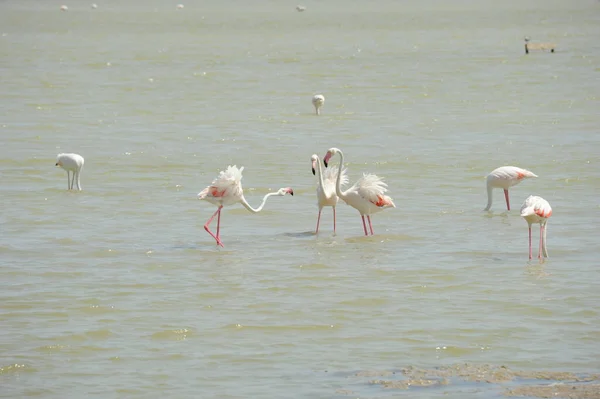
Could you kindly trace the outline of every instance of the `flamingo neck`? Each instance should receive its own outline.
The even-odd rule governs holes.
[[[486,208],[483,210],[487,211],[491,208],[493,199],[493,188],[488,181],[487,188],[487,195],[488,199]]]
[[[253,213],[257,213],[261,211],[265,205],[267,201],[268,198],[275,195],[279,195],[280,194],[276,192],[274,193],[270,193],[265,195],[263,198],[262,202],[259,207],[255,209],[251,207],[247,201],[246,201],[245,197],[242,196],[241,201],[242,205],[249,211]]]
[[[344,200],[345,200],[346,197],[346,193],[341,191],[341,182],[343,163],[344,157],[343,152],[338,150],[340,156],[340,160],[339,164],[337,177],[336,182],[336,193],[338,197]]]
[[[322,190],[324,191],[324,182],[323,177],[321,164],[321,160],[317,157],[317,162],[318,181]]]

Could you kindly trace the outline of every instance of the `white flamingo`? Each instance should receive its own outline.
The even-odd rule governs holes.
[[[320,109],[323,105],[325,101],[325,99],[323,95],[319,94],[313,96],[312,101],[313,106],[315,107],[316,115],[320,115]]]
[[[383,182],[381,178],[372,174],[365,174],[351,187],[345,191],[341,191],[341,184],[343,161],[344,157],[342,151],[337,148],[330,148],[324,158],[324,163],[327,168],[330,159],[336,154],[340,154],[340,161],[336,183],[336,195],[351,206],[359,211],[362,219],[365,235],[368,235],[365,219],[366,215],[368,221],[371,235],[374,235],[370,215],[391,207],[395,208],[395,205],[390,197],[385,195],[387,188],[387,184]]]
[[[257,213],[262,210],[268,198],[272,196],[283,196],[287,194],[294,195],[292,188],[281,188],[276,192],[270,193],[265,195],[259,207],[255,209],[250,206],[244,197],[241,183],[243,167],[239,168],[239,170],[236,165],[228,167],[225,171],[221,171],[218,177],[214,179],[212,183],[198,194],[198,198],[209,202],[218,206],[217,210],[209,219],[203,227],[216,241],[217,245],[224,246],[220,239],[220,223],[221,209],[225,206],[240,203],[248,210],[253,213]],[[209,226],[213,219],[218,215],[217,227],[217,231],[216,235],[210,231]]]
[[[532,172],[528,170],[513,166],[502,166],[492,171],[487,177],[487,192],[488,200],[486,208],[483,210],[487,211],[491,208],[493,197],[493,188],[503,188],[507,206],[507,210],[510,210],[509,192],[508,191],[509,188],[518,184],[525,178],[539,177]]]
[[[317,195],[319,211],[315,235],[318,234],[321,214],[324,206],[331,206],[333,210],[333,226],[334,234],[336,231],[336,207],[339,198],[337,197],[335,186],[338,174],[339,173],[337,169],[332,168],[325,171],[325,176],[323,176],[322,170],[319,158],[315,153],[311,157],[313,176],[318,172],[318,178]],[[341,186],[345,185],[348,181],[348,178],[346,174],[346,169],[341,169]]]
[[[77,190],[82,190],[80,179],[80,173],[83,168],[84,164],[84,158],[80,155],[72,153],[62,153],[57,155],[57,160],[55,166],[59,166],[67,171],[68,190],[73,189],[74,181],[76,184]],[[70,178],[70,175],[71,171],[74,177]]]
[[[542,260],[542,255],[548,258],[548,254],[546,244],[546,226],[548,218],[552,215],[552,209],[549,203],[544,199],[538,196],[529,196],[522,205],[521,210],[521,216],[527,221],[529,229],[529,259],[532,259],[532,236],[531,227],[533,223],[540,223],[540,240],[538,258]]]

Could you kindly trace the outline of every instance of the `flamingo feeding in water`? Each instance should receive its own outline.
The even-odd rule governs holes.
[[[540,223],[540,240],[538,258],[542,260],[542,255],[548,258],[548,254],[546,244],[546,226],[548,218],[552,215],[552,209],[549,203],[544,199],[538,196],[529,196],[522,205],[521,210],[521,216],[527,221],[529,230],[529,259],[532,259],[532,236],[531,227],[533,223]]]
[[[339,198],[337,197],[335,186],[338,174],[341,173],[341,180],[340,185],[345,185],[348,181],[345,169],[338,170],[333,168],[325,170],[325,176],[323,176],[322,170],[319,158],[316,154],[311,155],[312,167],[312,172],[314,176],[318,171],[318,178],[317,195],[319,212],[315,234],[318,234],[321,214],[324,206],[331,206],[333,210],[333,231],[336,232],[336,206]]]
[[[487,211],[491,208],[493,197],[493,188],[503,188],[508,211],[510,211],[510,205],[508,189],[520,183],[523,179],[533,177],[539,177],[532,172],[528,170],[513,166],[502,166],[492,171],[487,177],[487,192],[488,200],[486,208],[483,210]]]
[[[80,155],[72,153],[62,153],[57,155],[57,160],[55,166],[59,166],[67,171],[68,190],[73,189],[74,182],[76,184],[77,190],[82,190],[80,179],[80,174],[82,169],[84,165],[84,158]],[[73,177],[70,179],[70,173],[73,173]]]
[[[320,109],[323,105],[325,101],[325,99],[323,95],[319,94],[313,96],[312,101],[313,106],[315,107],[316,115],[320,115]]]
[[[343,161],[344,157],[342,151],[337,148],[330,148],[323,159],[325,167],[334,155],[339,154],[340,158],[336,183],[336,193],[338,197],[354,208],[358,210],[361,216],[365,235],[368,235],[365,219],[366,215],[368,222],[371,235],[374,235],[370,215],[391,207],[395,208],[395,205],[390,197],[385,195],[387,188],[387,184],[383,182],[381,178],[372,174],[365,174],[351,187],[345,191],[341,191],[341,185]]]
[[[259,207],[255,209],[250,206],[244,197],[241,183],[243,167],[238,169],[236,165],[228,167],[225,171],[221,171],[218,177],[214,179],[212,183],[198,194],[198,198],[209,202],[218,206],[217,210],[209,219],[203,227],[216,241],[217,245],[224,246],[220,238],[220,221],[221,211],[224,206],[240,203],[248,210],[253,213],[257,213],[262,210],[268,198],[272,196],[283,196],[287,194],[294,195],[292,188],[282,188],[275,192],[266,194],[263,199]],[[217,231],[216,235],[210,231],[209,226],[215,216],[218,216],[217,225]]]

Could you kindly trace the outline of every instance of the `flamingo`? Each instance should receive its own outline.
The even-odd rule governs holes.
[[[319,94],[313,96],[312,101],[313,106],[315,107],[316,115],[320,115],[320,109],[323,105],[325,101],[325,99],[323,95]]]
[[[333,210],[333,218],[334,234],[336,231],[336,206],[338,201],[338,197],[336,194],[335,185],[339,171],[336,169],[327,169],[324,178],[318,156],[314,154],[311,156],[313,176],[318,170],[318,178],[317,195],[319,211],[315,235],[318,234],[321,214],[323,207],[327,206],[331,206]],[[345,169],[341,169],[341,185],[345,185],[348,181]]]
[[[294,195],[292,188],[289,187],[280,189],[276,192],[269,193],[265,195],[259,207],[255,209],[250,206],[244,197],[241,183],[243,167],[238,169],[236,165],[232,166],[230,165],[225,171],[221,171],[218,177],[214,179],[210,186],[208,186],[197,195],[200,200],[205,200],[213,204],[219,206],[217,210],[209,219],[203,227],[216,241],[217,245],[224,246],[220,238],[220,221],[221,211],[224,206],[240,203],[248,210],[253,213],[257,213],[262,210],[268,198],[272,196],[283,196],[287,194]],[[209,226],[213,219],[218,215],[216,235],[210,231]]]
[[[534,173],[528,170],[513,166],[502,166],[492,171],[487,177],[487,190],[488,200],[486,208],[483,210],[487,211],[491,208],[493,196],[492,192],[494,188],[503,188],[508,211],[510,211],[510,206],[508,189],[520,183],[524,178],[537,177]]]
[[[544,199],[538,196],[529,196],[522,205],[521,210],[521,216],[527,221],[529,229],[529,259],[532,259],[532,248],[531,237],[532,239],[531,227],[533,223],[540,223],[540,241],[538,258],[542,260],[542,253],[544,257],[548,257],[548,254],[546,246],[546,226],[548,218],[552,215],[552,209],[549,203]]]
[[[76,182],[77,190],[82,190],[80,179],[80,174],[82,169],[84,165],[84,158],[80,155],[72,153],[62,153],[57,155],[57,160],[55,166],[59,166],[67,171],[68,190],[73,189],[73,185],[76,177]],[[70,172],[74,173],[71,179],[70,177]]]
[[[395,205],[389,196],[384,195],[387,190],[387,184],[383,182],[381,178],[372,174],[365,174],[351,187],[345,191],[341,190],[342,169],[344,156],[341,150],[337,148],[330,148],[323,159],[326,168],[330,159],[336,154],[340,154],[340,161],[336,183],[336,194],[349,205],[358,210],[362,219],[365,235],[368,235],[365,219],[366,215],[368,221],[371,235],[374,235],[370,215],[391,207],[395,208]]]

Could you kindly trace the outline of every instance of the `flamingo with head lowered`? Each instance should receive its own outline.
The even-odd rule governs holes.
[[[314,95],[312,99],[312,103],[315,108],[316,115],[320,115],[320,109],[323,105],[325,101],[325,99],[323,95],[319,94],[315,95]]]
[[[529,229],[529,259],[532,259],[532,236],[531,227],[533,223],[540,223],[540,240],[538,256],[539,260],[543,257],[548,257],[548,254],[546,244],[546,226],[548,218],[552,215],[552,209],[549,203],[544,199],[538,196],[529,196],[522,205],[521,210],[521,216],[527,221]]]
[[[336,183],[336,193],[338,197],[354,208],[358,210],[361,216],[365,235],[368,235],[367,227],[365,221],[365,215],[367,218],[371,235],[374,235],[370,215],[391,207],[395,208],[395,205],[390,197],[385,195],[387,188],[387,184],[383,182],[381,178],[372,174],[365,174],[351,187],[345,191],[341,191],[341,184],[343,161],[344,157],[342,151],[337,148],[330,148],[323,159],[326,168],[330,160],[334,155],[339,154],[340,158]]]
[[[74,184],[76,184],[77,190],[82,190],[80,175],[84,165],[84,159],[81,155],[73,153],[62,153],[57,155],[57,158],[55,166],[59,166],[67,171],[68,190],[72,190],[74,188]],[[72,177],[71,179],[70,173],[72,173]]]
[[[528,170],[513,166],[503,166],[492,171],[487,177],[487,190],[488,200],[486,208],[483,210],[487,211],[491,208],[493,197],[493,188],[503,188],[507,206],[507,210],[510,210],[509,192],[508,191],[509,188],[518,184],[525,178],[539,177],[532,172]]]
[[[198,198],[209,202],[218,206],[217,210],[209,219],[203,227],[216,241],[217,245],[224,246],[220,238],[220,223],[221,211],[224,206],[240,203],[248,210],[253,213],[257,213],[261,211],[266,203],[267,199],[272,196],[283,196],[287,194],[294,195],[293,190],[289,187],[279,189],[277,192],[269,193],[265,195],[259,207],[255,209],[250,206],[244,197],[241,183],[243,167],[239,168],[239,170],[236,165],[228,167],[225,171],[221,171],[218,177],[214,179],[212,183],[198,194]],[[218,216],[216,235],[210,231],[209,226],[215,216]]]
[[[318,234],[321,214],[324,206],[331,206],[333,210],[333,231],[336,232],[336,206],[339,198],[336,193],[335,185],[337,180],[338,173],[341,173],[341,186],[345,185],[348,181],[345,169],[338,170],[333,168],[329,169],[326,169],[325,173],[323,174],[319,158],[315,153],[311,157],[313,176],[318,172],[318,177],[317,196],[319,211],[315,235]]]

